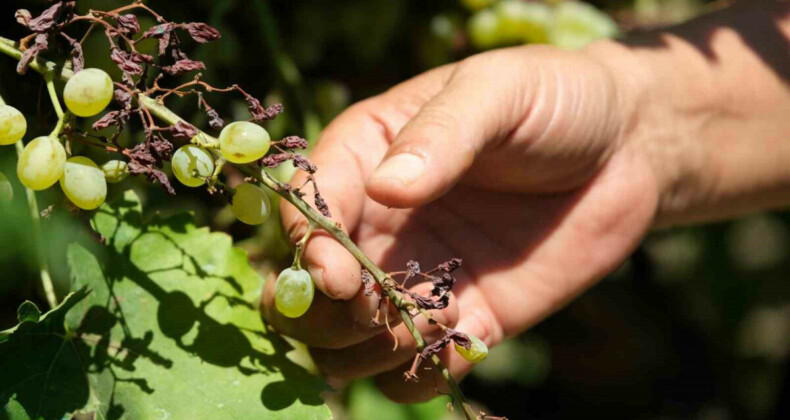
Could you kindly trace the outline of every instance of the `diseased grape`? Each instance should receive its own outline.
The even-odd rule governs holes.
[[[455,344],[456,351],[466,360],[472,363],[478,363],[484,360],[488,354],[488,348],[485,343],[478,338],[472,335],[468,335],[471,341],[471,347],[467,350],[465,347]]]

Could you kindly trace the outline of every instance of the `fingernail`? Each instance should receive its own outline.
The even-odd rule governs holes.
[[[411,153],[402,153],[385,160],[376,170],[370,179],[392,179],[397,180],[408,186],[418,179],[423,174],[425,167],[425,161],[420,157]]]

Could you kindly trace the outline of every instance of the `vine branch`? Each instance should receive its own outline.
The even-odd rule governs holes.
[[[393,279],[364,254],[337,223],[319,213],[290,188],[271,176],[262,168],[249,164],[237,166],[244,174],[256,180],[279,195],[299,210],[307,218],[308,223],[324,230],[331,235],[355,257],[381,287],[387,299],[397,307],[404,324],[416,342],[418,351],[422,351],[426,346],[425,340],[414,324],[408,308],[413,307],[412,303],[406,300],[403,293],[399,292]],[[453,401],[461,407],[466,419],[473,420],[478,418],[471,405],[464,396],[457,383],[437,355],[432,355],[430,359],[448,383]],[[167,124],[174,125],[186,121],[152,97],[141,93],[136,96],[137,104]],[[38,58],[30,63],[30,68],[44,75],[53,74],[65,81],[72,77],[74,73],[68,68],[60,68],[56,63]],[[0,52],[18,60],[22,57],[22,53],[12,40],[0,37]],[[199,137],[208,143],[217,143],[218,139],[200,130]],[[208,149],[217,158],[221,157],[218,150]]]

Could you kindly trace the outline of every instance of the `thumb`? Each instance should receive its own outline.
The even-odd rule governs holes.
[[[491,63],[497,58],[485,57],[486,65],[481,65],[484,57],[479,56],[460,63],[441,91],[422,106],[418,113],[403,127],[389,148],[383,160],[367,182],[366,189],[371,198],[387,206],[399,208],[412,208],[429,203],[442,195],[458,182],[473,163],[477,155],[498,138],[506,137],[509,127],[518,124],[513,116],[520,114],[524,98],[517,98],[525,89],[513,85],[526,83],[523,76],[504,81],[491,74],[492,66],[504,65],[508,63]]]

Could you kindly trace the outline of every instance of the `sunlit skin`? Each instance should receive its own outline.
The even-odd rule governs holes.
[[[786,33],[790,32],[787,4],[749,3],[702,21],[629,44],[601,41],[579,52],[563,52],[547,47],[521,47],[488,53],[426,73],[347,110],[326,129],[310,158],[319,166],[318,182],[336,220],[372,259],[388,271],[403,270],[407,260],[417,259],[427,268],[455,256],[464,260],[449,308],[434,314],[445,325],[475,335],[490,347],[546,318],[621,264],[651,228],[719,219],[789,204],[790,156],[790,91],[782,79],[790,75],[788,60],[764,60],[765,54],[785,54],[785,49],[757,53],[745,40],[749,32],[775,24]],[[312,234],[303,258],[319,290],[309,312],[294,320],[279,314],[273,304],[274,281],[268,281],[262,299],[264,317],[279,331],[307,342],[319,367],[334,386],[353,378],[373,376],[384,393],[399,402],[423,401],[436,395],[435,371],[420,371],[420,382],[403,384],[403,372],[410,368],[416,346],[402,323],[393,327],[399,346],[385,327],[372,325],[378,298],[364,296],[359,265],[345,249],[325,234]],[[282,220],[295,242],[306,229],[303,215],[286,203],[281,204]],[[473,366],[451,347],[440,354],[454,378],[461,379]],[[442,332],[418,317],[415,322],[429,343],[438,339]],[[397,316],[392,310],[385,317],[395,326]],[[424,284],[413,286],[425,294],[430,288]],[[298,175],[292,184],[301,185],[305,179]],[[704,51],[712,51],[717,60],[710,59]]]

